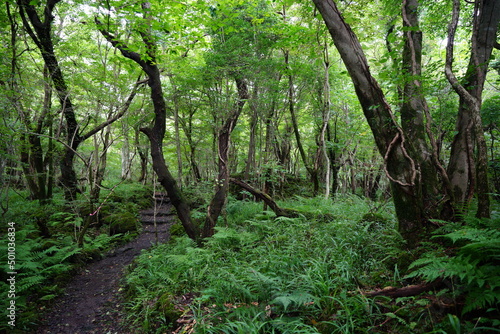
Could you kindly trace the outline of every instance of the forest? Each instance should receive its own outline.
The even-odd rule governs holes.
[[[0,114],[0,238],[2,333],[489,333],[500,332],[500,0],[104,0],[5,0],[0,8]]]

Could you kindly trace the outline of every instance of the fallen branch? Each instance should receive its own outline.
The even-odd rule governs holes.
[[[286,217],[293,218],[299,217],[299,213],[296,210],[283,208],[279,207],[277,203],[267,194],[263,192],[240,180],[234,178],[230,178],[229,181],[234,184],[239,186],[253,195],[262,200],[270,207],[277,216],[282,216]]]
[[[363,292],[362,294],[369,297],[380,296],[385,296],[393,298],[415,296],[421,294],[421,293],[429,291],[439,287],[442,282],[443,281],[439,279],[430,283],[426,283],[398,288],[391,287],[387,287],[381,290],[368,292]]]

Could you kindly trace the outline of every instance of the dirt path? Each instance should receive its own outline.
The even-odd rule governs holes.
[[[160,243],[167,241],[169,237],[169,230],[174,221],[171,211],[171,205],[160,195],[157,199],[156,215],[157,227],[156,232],[153,223],[155,208],[141,211],[141,220],[143,224],[143,231],[136,239],[112,251],[108,256],[101,260],[90,264],[77,274],[67,286],[64,294],[55,301],[55,306],[42,318],[44,325],[38,328],[36,334],[82,334],[91,333],[102,334],[106,333],[115,334],[130,333],[131,329],[125,328],[122,301],[119,291],[120,281],[123,276],[123,270],[140,253],[142,249],[146,249],[156,242],[156,233]]]

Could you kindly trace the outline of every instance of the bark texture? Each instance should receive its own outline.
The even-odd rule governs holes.
[[[456,124],[456,134],[452,143],[450,162],[447,169],[450,176],[451,185],[456,207],[461,210],[467,207],[472,197],[476,192],[478,199],[477,217],[489,217],[490,213],[489,190],[487,171],[487,148],[484,136],[480,112],[484,85],[489,61],[491,54],[496,42],[498,27],[500,19],[500,0],[488,0],[474,1],[473,25],[471,41],[472,48],[468,67],[465,75],[461,82],[457,79],[452,70],[454,38],[458,23],[460,11],[460,1],[454,0],[453,13],[448,32],[448,40],[445,72],[448,80],[460,98],[458,116]]]
[[[367,60],[362,49],[359,41],[349,25],[344,20],[335,3],[330,0],[313,0],[323,18],[338,51],[350,75],[365,116],[372,131],[379,153],[384,157],[387,175],[390,180],[399,224],[399,230],[407,242],[409,247],[413,247],[419,241],[424,221],[423,211],[415,192],[415,184],[417,172],[414,159],[409,155],[406,142],[406,137],[396,121],[380,87],[370,71]]]
[[[153,169],[158,177],[158,180],[167,192],[171,202],[177,210],[177,214],[188,236],[194,240],[198,240],[199,234],[197,226],[192,223],[189,206],[170,171],[166,164],[163,154],[163,141],[166,130],[166,107],[161,82],[160,71],[157,65],[155,55],[155,45],[148,29],[140,32],[144,44],[146,48],[146,58],[138,53],[133,51],[109,32],[104,29],[100,21],[96,17],[96,22],[102,35],[116,48],[121,52],[123,56],[132,60],[138,64],[148,77],[147,83],[150,89],[150,95],[153,106],[155,116],[153,126],[149,128],[142,128],[140,129],[148,138],[150,142],[150,152],[152,160]],[[144,12],[145,19],[148,20],[150,6],[147,1],[141,5]]]
[[[446,67],[446,76],[461,98],[457,124],[457,134],[453,143],[448,171],[444,169],[438,157],[438,145],[430,130],[431,118],[421,87],[422,34],[418,27],[418,0],[404,0],[402,4],[402,14],[404,30],[403,66],[402,73],[408,79],[399,91],[402,95],[401,116],[401,128],[397,123],[380,87],[372,76],[366,59],[357,37],[341,15],[333,0],[313,0],[322,16],[336,46],[353,81],[357,95],[371,129],[380,154],[384,157],[386,175],[390,178],[392,192],[399,223],[399,230],[411,248],[417,245],[430,225],[425,223],[432,218],[449,219],[454,217],[453,207],[467,206],[474,192],[478,194],[479,201],[478,216],[483,217],[489,215],[486,149],[479,110],[487,65],[494,45],[500,17],[500,0],[484,0],[475,2],[471,59],[463,85],[456,79],[451,69],[453,57],[453,37],[458,22],[459,0],[454,0],[454,10],[449,32]],[[474,149],[479,153],[474,156]]]
[[[249,96],[247,85],[244,79],[237,77],[235,78],[238,94],[238,100],[233,110],[227,118],[218,133],[217,139],[218,147],[218,166],[219,170],[216,187],[216,192],[209,205],[207,211],[207,216],[206,218],[202,236],[204,238],[212,236],[215,232],[215,226],[225,204],[229,187],[229,175],[230,177],[229,160],[230,136],[236,125],[238,119]]]
[[[51,33],[52,23],[54,19],[53,12],[55,7],[61,0],[47,0],[43,13],[43,17],[39,15],[34,4],[28,0],[17,0],[24,27],[37,47],[40,51],[46,67],[47,67],[59,100],[66,123],[66,132],[67,140],[63,157],[60,164],[61,174],[61,182],[64,187],[66,201],[76,199],[76,195],[79,191],[77,185],[77,177],[73,167],[73,164],[76,151],[82,140],[80,135],[73,104],[69,92],[66,82],[57,58],[54,51],[54,47]]]

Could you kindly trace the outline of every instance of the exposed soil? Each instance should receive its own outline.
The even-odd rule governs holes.
[[[83,268],[68,284],[63,295],[56,300],[53,308],[42,317],[43,325],[34,333],[41,334],[72,334],[97,333],[102,334],[106,333],[113,334],[132,333],[133,329],[127,327],[123,310],[123,299],[120,293],[120,281],[123,276],[124,270],[143,249],[147,249],[157,242],[162,243],[169,239],[169,230],[174,221],[171,211],[172,206],[163,194],[156,194],[156,208],[141,211],[140,215],[143,226],[141,234],[134,240],[108,253],[106,257]],[[153,224],[156,219],[156,232]]]

